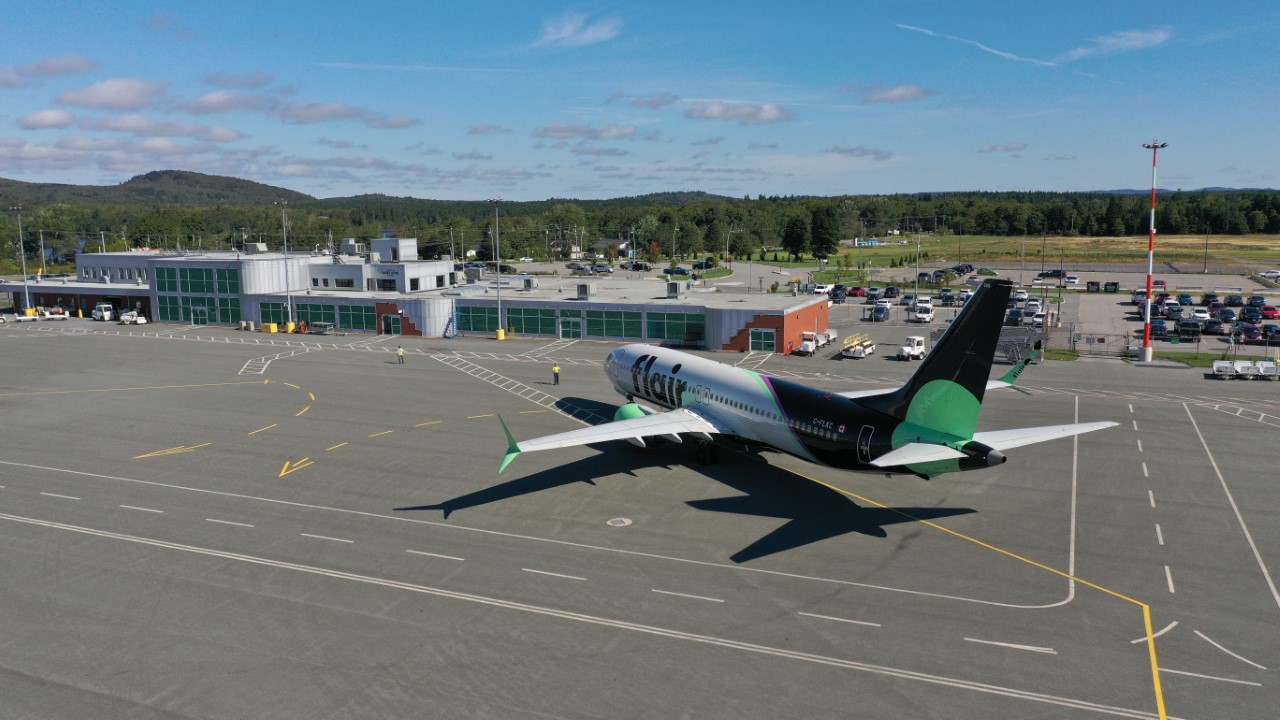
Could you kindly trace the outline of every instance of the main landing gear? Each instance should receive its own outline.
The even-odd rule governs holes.
[[[696,451],[698,463],[702,465],[710,465],[719,462],[719,449],[714,442],[699,442]]]

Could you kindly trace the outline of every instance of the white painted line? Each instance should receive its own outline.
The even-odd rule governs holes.
[[[81,500],[81,498],[72,496],[53,493],[45,492],[40,492],[39,494],[44,496],[60,498],[64,499],[77,500]]]
[[[881,627],[881,624],[877,623],[856,620],[803,612],[797,612],[797,614],[802,616],[820,619],[874,627]]]
[[[1223,652],[1245,663],[1264,671],[1268,668],[1249,660],[1227,649],[1218,643],[1214,641],[1198,630],[1195,630],[1194,633],[1201,638]]]
[[[1160,524],[1156,522],[1155,527],[1156,533],[1159,545],[1164,546],[1164,541]]]
[[[1169,673],[1205,679],[1253,686],[1261,687],[1261,683],[1233,679],[1213,676],[1161,667],[1160,671],[1164,673]]]
[[[1137,444],[1138,450],[1139,452],[1143,452],[1143,448],[1142,443],[1140,439],[1137,439]]]
[[[256,527],[251,524],[222,520],[218,519],[206,518],[205,520],[209,522],[228,525],[251,528]]]
[[[1137,432],[1139,431],[1138,424],[1136,420],[1136,419],[1132,421],[1134,431]]]
[[[1128,409],[1131,414],[1132,412],[1133,414],[1134,410],[1132,403],[1129,403],[1128,405]]]
[[[582,581],[587,581],[587,578],[533,569],[527,568],[522,568],[522,572],[561,578]]]
[[[1016,644],[985,640],[965,637],[964,640],[977,643],[1028,651],[1037,652],[1047,654],[1057,654],[1056,650],[1052,648],[1041,647]]]
[[[305,533],[300,533],[301,536],[338,542],[347,543],[354,543],[354,540],[344,539]]]
[[[1273,596],[1274,601],[1280,606],[1280,593],[1247,527],[1236,503],[1198,425],[1187,404],[1184,403],[1184,408],[1202,445],[1229,502],[1235,514],[1244,535],[1252,551]]]
[[[1173,579],[1171,574],[1171,570],[1170,566],[1166,565],[1164,566],[1168,588],[1168,589],[1171,594],[1175,594],[1176,592],[1174,585]]]
[[[163,514],[165,511],[161,510],[142,507],[126,505],[119,505],[120,508],[135,510],[159,514]]]
[[[725,600],[714,598],[675,592],[661,590],[655,589],[651,589],[652,592],[667,595],[681,597],[706,601],[723,603]]]
[[[1154,633],[1151,638],[1156,638],[1166,633],[1178,625],[1178,621],[1173,621],[1168,625],[1159,631]],[[1138,644],[1147,642],[1148,638],[1144,634],[1144,636],[1131,640],[1131,644]]]
[[[1149,472],[1147,464],[1143,461],[1141,464],[1144,476],[1144,477],[1149,478]]]
[[[415,550],[411,549],[406,549],[405,552],[412,554],[456,561],[461,562],[466,560],[464,558]]]
[[[1149,500],[1150,505],[1153,509],[1156,507],[1153,491],[1148,490]]]

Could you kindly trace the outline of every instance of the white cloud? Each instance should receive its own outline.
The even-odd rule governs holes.
[[[471,126],[466,133],[469,135],[488,135],[507,134],[511,132],[510,129],[500,126],[487,123],[480,123]]]
[[[571,147],[570,151],[575,154],[597,157],[615,157],[629,155],[628,151],[617,148],[604,148],[591,146],[584,143],[580,143]]]
[[[22,84],[22,79],[17,69],[10,65],[5,66],[0,66],[0,87],[20,87]]]
[[[387,129],[400,129],[420,124],[419,120],[404,116],[391,117],[342,103],[328,103],[297,102],[285,104],[270,112],[288,122],[299,124],[311,124],[349,120],[355,120],[370,128]]]
[[[1055,64],[1048,61],[1023,57],[1008,52],[995,49],[977,41],[937,32],[923,28],[899,23],[895,25],[901,29],[919,33],[932,37],[938,37],[973,46],[983,51],[1005,59],[1045,66],[1051,66]]]
[[[698,119],[713,119],[738,122],[743,125],[761,124],[794,120],[794,115],[788,110],[774,103],[768,103],[757,105],[719,101],[700,101],[692,104],[685,113],[685,118]]]
[[[18,125],[24,129],[46,129],[65,128],[73,124],[74,116],[69,112],[61,110],[46,109],[30,113],[19,119]]]
[[[859,95],[865,104],[888,104],[918,100],[926,98],[936,94],[935,92],[913,84],[904,84],[887,87],[881,84],[877,83],[868,86],[854,85],[844,86],[838,90],[842,93],[853,93]]]
[[[168,86],[168,82],[152,82],[137,78],[117,78],[97,83],[85,88],[63,92],[57,96],[57,103],[96,109],[139,110],[149,106]]]
[[[893,155],[889,151],[861,146],[835,146],[824,149],[824,153],[840,155],[849,157],[862,158],[869,158],[878,162],[884,162],[892,159]]]
[[[635,126],[620,127],[610,124],[597,129],[585,125],[569,123],[560,123],[544,126],[534,131],[535,136],[545,138],[572,138],[595,139],[622,139],[635,137]]]
[[[1027,143],[1011,143],[1002,145],[992,144],[986,144],[981,147],[978,152],[981,153],[1004,152],[1019,152],[1027,148]]]
[[[256,89],[270,84],[274,78],[270,73],[260,71],[241,75],[232,73],[220,72],[209,75],[204,78],[207,83],[218,87],[248,89]]]
[[[197,115],[225,113],[241,109],[246,109],[266,111],[278,105],[279,101],[275,98],[267,95],[243,95],[225,90],[219,90],[204,95],[194,101],[182,105],[181,109],[186,112]]]
[[[208,142],[232,142],[245,138],[244,134],[234,129],[223,126],[213,126],[172,121],[157,121],[138,114],[125,115],[81,120],[81,126],[93,130],[121,132],[147,137],[188,137]]]
[[[631,106],[650,109],[655,109],[671,105],[679,102],[680,98],[672,94],[664,92],[656,92],[645,98],[635,98],[630,101]]]
[[[1090,39],[1088,44],[1070,51],[1056,58],[1056,62],[1069,62],[1089,57],[1146,49],[1163,44],[1171,37],[1171,31],[1165,27],[1147,30],[1122,31]]]
[[[701,140],[692,142],[691,145],[698,146],[706,146],[717,145],[725,140],[724,136],[712,136]]]
[[[106,151],[119,149],[125,145],[122,140],[114,138],[94,138],[78,135],[60,137],[54,145],[59,148],[70,150],[91,151]]]
[[[588,15],[571,13],[555,19],[544,21],[541,34],[533,44],[534,48],[544,46],[570,48],[581,47],[609,40],[620,34],[622,26],[621,20],[610,18],[588,23]]]
[[[21,74],[27,77],[47,77],[86,72],[96,67],[97,63],[73,53],[66,55],[46,58],[21,68]]]
[[[475,151],[461,153],[457,152],[452,153],[452,157],[456,160],[488,161],[493,159],[493,155],[482,153]]]

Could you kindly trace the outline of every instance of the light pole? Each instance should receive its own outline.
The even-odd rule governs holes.
[[[287,233],[287,200],[283,199],[278,199],[274,204],[281,206],[282,212],[282,227],[283,249],[285,268],[286,292],[286,325],[293,323],[293,312],[291,296],[290,267],[289,269],[289,249]]]
[[[27,272],[27,268],[25,260],[25,249],[23,239],[22,218],[21,214],[22,206],[15,206],[8,209],[16,212],[18,221],[18,249],[20,254],[23,277],[24,293],[24,313],[31,307],[30,300]]]
[[[496,337],[500,341],[505,339],[505,326],[503,322],[501,300],[502,274],[499,222],[499,206],[502,201],[501,197],[487,199],[490,203],[494,204],[495,219],[494,228],[494,238],[495,268],[497,272],[497,317],[498,325]]]
[[[1204,265],[1201,273],[1207,274],[1207,266],[1209,254],[1210,223],[1206,220],[1206,232],[1204,256]]]
[[[1148,268],[1146,291],[1146,299],[1144,311],[1144,341],[1141,358],[1142,362],[1151,362],[1153,358],[1153,349],[1151,345],[1151,311],[1153,295],[1153,268],[1155,229],[1156,195],[1156,171],[1158,150],[1167,147],[1168,143],[1162,143],[1153,140],[1153,143],[1143,144],[1144,148],[1152,150],[1152,169],[1151,204],[1150,210]]]

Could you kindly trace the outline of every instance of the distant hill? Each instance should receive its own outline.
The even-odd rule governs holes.
[[[174,170],[148,172],[115,186],[95,186],[46,183],[30,183],[0,178],[0,203],[7,205],[57,203],[214,205],[219,204],[268,204],[281,198],[289,202],[306,202],[315,200],[311,196],[294,191],[237,178]]]

